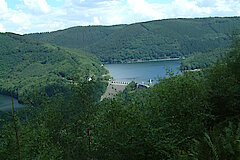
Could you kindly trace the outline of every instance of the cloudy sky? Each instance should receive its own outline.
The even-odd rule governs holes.
[[[153,20],[171,18],[181,18],[219,16],[240,16],[240,0],[0,0],[0,32],[13,32],[22,34],[24,33],[52,31],[73,26],[98,25],[127,24],[136,22]]]

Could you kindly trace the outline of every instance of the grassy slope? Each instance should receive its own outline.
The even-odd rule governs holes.
[[[37,38],[45,41],[62,46],[73,48],[81,48],[91,52],[98,56],[101,61],[110,63],[117,62],[125,62],[140,59],[148,60],[153,59],[175,57],[191,54],[195,52],[203,52],[218,48],[224,48],[229,46],[232,32],[235,29],[240,29],[240,17],[233,17],[231,18],[212,18],[190,19],[172,19],[155,21],[125,25],[104,27],[102,26],[76,27],[56,32],[37,34],[31,34],[26,36]]]
[[[15,34],[7,33],[5,34],[0,34],[0,42],[1,46],[0,51],[0,93],[7,94],[11,91],[14,91],[14,96],[19,98],[21,100],[24,96],[30,92],[33,92],[43,90],[48,94],[54,94],[55,91],[62,92],[66,91],[69,86],[71,80],[76,80],[83,79],[89,75],[93,75],[99,76],[105,72],[100,66],[100,62],[94,57],[86,53],[82,52],[77,53],[69,49],[65,49],[47,44],[41,43],[25,37]]]

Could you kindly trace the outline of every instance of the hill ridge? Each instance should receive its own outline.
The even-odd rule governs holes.
[[[230,48],[232,31],[235,30],[240,30],[240,17],[209,17],[207,18],[179,18],[140,22],[132,24],[128,24],[109,26],[81,26],[53,32],[46,33],[30,34],[24,35],[28,37],[36,38],[49,43],[70,48],[85,50],[94,54],[104,63],[122,63],[140,60],[149,60],[167,58],[183,57],[196,52],[205,52],[211,50],[215,50],[218,48]]]
[[[70,49],[64,48],[33,40],[31,38],[12,33],[0,33],[0,45],[1,43],[0,52],[0,94],[8,95],[12,92],[14,97],[18,98],[18,100],[23,101],[29,98],[31,92],[36,93],[44,92],[50,96],[56,93],[65,93],[70,91],[71,86],[70,82],[74,80],[78,81],[82,81],[86,80],[88,75],[93,75],[97,78],[101,77],[101,75],[105,73],[105,69],[101,67],[101,62],[94,56],[79,50],[77,52]]]

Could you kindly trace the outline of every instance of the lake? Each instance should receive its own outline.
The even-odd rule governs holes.
[[[135,63],[127,64],[106,64],[105,67],[110,71],[110,75],[114,78],[114,80],[121,82],[129,82],[134,81],[138,83],[148,83],[149,79],[153,79],[153,84],[157,82],[159,78],[163,78],[167,77],[166,72],[166,68],[171,69],[174,74],[178,74],[181,73],[179,69],[181,62],[180,60],[162,60],[164,61],[150,62]],[[0,111],[6,111],[11,110],[12,105],[11,102],[11,97],[9,96],[1,95],[0,93]],[[18,103],[17,99],[14,98],[14,107],[17,109],[24,107],[23,105]]]
[[[11,97],[9,96],[1,95],[0,93],[0,111],[7,111],[11,110],[12,106],[12,104]],[[14,98],[13,100],[14,104],[14,108],[17,109],[24,107],[23,105],[18,103],[17,99]]]
[[[129,82],[134,81],[138,83],[148,83],[149,79],[153,79],[153,84],[157,82],[159,78],[163,78],[167,77],[166,73],[166,69],[171,69],[174,74],[178,74],[181,73],[179,68],[181,64],[181,60],[161,60],[163,61],[147,62],[138,63],[124,64],[106,64],[105,67],[110,71],[110,75],[114,78],[115,81],[125,82]]]

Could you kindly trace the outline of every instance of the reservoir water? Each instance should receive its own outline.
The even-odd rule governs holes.
[[[123,64],[106,64],[105,67],[110,71],[110,75],[114,78],[114,80],[121,82],[129,82],[134,81],[138,83],[148,83],[149,79],[153,80],[153,84],[157,82],[159,78],[163,78],[167,77],[166,72],[167,69],[172,71],[175,75],[181,73],[179,69],[181,62],[180,60],[164,60],[166,61],[148,62],[139,63]],[[11,110],[12,105],[11,102],[11,97],[9,96],[1,95],[0,93],[0,111],[7,111]],[[23,105],[18,103],[17,99],[14,98],[14,105],[15,109],[18,109],[24,107]]]
[[[148,62],[137,63],[125,64],[106,64],[105,67],[110,71],[110,75],[112,76],[115,81],[125,82],[129,82],[134,81],[138,83],[148,83],[149,79],[153,80],[153,84],[158,82],[159,78],[163,78],[167,77],[166,70],[171,70],[174,74],[178,74],[181,73],[179,69],[181,62],[180,60],[162,60],[164,61]]]
[[[0,93],[0,111],[10,111],[12,107],[12,103],[11,98],[10,96],[1,95]],[[14,104],[14,108],[17,109],[24,107],[23,105],[18,103],[17,99],[14,98],[13,100]]]

